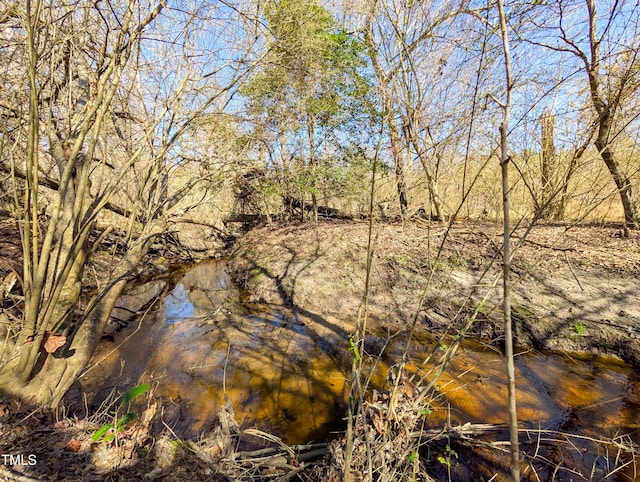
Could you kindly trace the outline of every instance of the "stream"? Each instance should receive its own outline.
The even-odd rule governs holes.
[[[246,294],[233,285],[225,271],[225,260],[210,260],[173,274],[175,280],[159,279],[133,287],[121,297],[113,316],[122,319],[131,318],[127,325],[104,339],[81,381],[82,388],[96,407],[115,386],[122,392],[140,383],[151,383],[156,397],[162,397],[171,428],[180,436],[193,436],[211,428],[225,400],[231,400],[237,421],[243,427],[257,427],[279,436],[291,444],[323,440],[333,431],[341,430],[352,354],[349,350],[348,335],[340,321],[305,312],[297,312],[282,307],[247,303]],[[637,443],[640,414],[640,375],[629,366],[610,358],[593,357],[579,358],[550,353],[530,352],[516,357],[519,418],[525,426],[602,437],[631,433]],[[445,400],[433,404],[433,425],[475,423],[499,424],[508,421],[503,356],[488,346],[473,342],[464,342],[438,385]],[[371,336],[366,343],[367,353],[384,352],[371,384],[381,386],[389,367],[401,357],[406,345],[402,340]],[[431,351],[432,341],[426,338],[409,346],[410,359],[420,362]]]

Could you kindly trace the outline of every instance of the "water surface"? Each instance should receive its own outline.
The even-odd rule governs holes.
[[[231,400],[238,422],[243,426],[256,426],[278,435],[290,443],[324,440],[330,431],[340,427],[345,405],[352,354],[349,350],[347,320],[331,319],[312,313],[271,306],[243,303],[243,293],[233,285],[224,270],[223,259],[198,264],[182,273],[174,284],[156,281],[135,290],[146,295],[124,296],[120,304],[134,306],[136,300],[166,291],[143,319],[135,318],[128,328],[117,333],[114,342],[104,341],[94,359],[100,365],[87,373],[82,382],[85,390],[96,395],[96,401],[116,384],[125,390],[139,383],[151,383],[157,396],[165,400],[174,432],[190,437],[211,427],[218,411],[227,400]],[[640,410],[640,376],[628,366],[612,359],[590,357],[582,359],[546,353],[529,352],[516,358],[519,418],[524,426],[606,437],[622,433],[637,433]],[[480,343],[469,342],[462,345],[439,384],[441,399],[433,404],[431,422],[435,427],[445,423],[503,423],[507,421],[507,392],[502,354]],[[366,342],[371,354],[385,351],[372,383],[377,386],[383,382],[390,364],[398,360],[406,345],[400,339],[389,340],[371,335]],[[432,350],[433,342],[425,338],[409,347],[412,363],[417,366]]]

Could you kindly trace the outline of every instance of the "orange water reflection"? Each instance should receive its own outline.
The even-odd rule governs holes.
[[[291,444],[324,439],[329,431],[339,425],[344,409],[351,358],[347,334],[352,328],[343,320],[322,317],[317,314],[266,306],[251,306],[241,303],[241,294],[230,282],[220,260],[202,263],[187,271],[153,312],[146,317],[136,331],[133,326],[118,333],[114,342],[104,342],[93,360],[100,364],[87,373],[82,382],[84,390],[95,395],[96,404],[115,383],[123,390],[142,382],[157,384],[155,395],[164,398],[166,406],[175,408],[169,422],[178,434],[189,436],[208,429],[225,400],[231,399],[237,420],[244,426],[258,426],[281,436]],[[640,377],[627,366],[610,360],[569,358],[531,353],[517,357],[518,412],[523,424],[546,429],[571,430],[577,427],[584,433],[606,435],[637,430],[640,404]],[[439,383],[444,399],[434,404],[433,425],[440,425],[449,419],[453,422],[504,423],[508,419],[506,403],[507,395],[502,356],[495,351],[469,342],[461,347]],[[420,363],[429,344],[428,340],[410,349],[413,362]],[[370,337],[367,347],[372,353],[385,345],[384,340]],[[403,351],[402,341],[393,341],[386,350],[395,356]],[[388,366],[384,363],[377,372],[374,383],[381,384]],[[124,297],[122,302],[133,304],[135,300]]]

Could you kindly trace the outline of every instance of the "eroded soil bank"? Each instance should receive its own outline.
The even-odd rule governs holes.
[[[635,232],[631,238],[620,237],[620,229],[613,227],[592,227],[536,226],[528,234],[523,227],[513,232],[513,313],[520,348],[550,349],[570,353],[592,353],[614,355],[635,366],[640,366],[640,304],[638,300],[638,276],[640,272],[640,239]],[[377,224],[373,230],[369,309],[376,328],[388,329],[394,332],[407,330],[416,315],[418,332],[459,334],[463,330],[485,342],[500,345],[501,331],[501,228],[490,223],[462,223],[451,226],[412,221],[407,223]],[[354,322],[364,294],[369,226],[364,222],[322,222],[318,223],[270,225],[254,229],[237,241],[230,258],[229,269],[233,278],[255,295],[256,301],[290,304],[305,313],[340,318],[346,323]],[[475,322],[466,330],[469,320],[476,313]]]
[[[639,238],[621,239],[616,228],[582,227],[569,229],[554,227],[535,227],[514,256],[514,312],[519,332],[520,352],[530,347],[555,349],[572,354],[583,352],[615,355],[638,367],[639,308],[637,302],[637,279],[640,269]],[[87,418],[74,417],[72,413],[13,412],[11,406],[0,405],[0,449],[28,464],[34,455],[37,466],[0,466],[0,478],[23,480],[229,480],[228,473],[238,480],[272,480],[271,467],[263,467],[262,455],[249,464],[237,453],[224,457],[229,449],[221,426],[232,432],[239,429],[232,419],[219,418],[212,430],[193,441],[181,441],[170,432],[160,435],[149,421],[154,415],[164,422],[170,409],[180,406],[177,399],[163,405],[151,394],[137,411],[141,419],[123,429],[116,444],[96,443],[91,438],[100,425],[113,420],[108,407]],[[499,271],[500,227],[489,224],[455,224],[448,234],[446,226],[411,223],[375,225],[370,304],[372,329],[393,334],[408,330],[424,292],[425,302],[417,317],[418,333],[458,334],[477,309],[479,315],[468,331],[474,342],[499,350],[501,345],[500,282],[492,289]],[[277,224],[253,229],[236,243],[228,266],[235,279],[248,288],[255,301],[289,305],[295,316],[332,320],[346,331],[352,329],[364,290],[368,229],[367,223],[344,222],[301,225]],[[508,468],[496,449],[456,444],[457,459],[451,458],[453,474],[439,461],[451,443],[448,438],[427,445],[420,459],[431,475],[420,480],[508,480]],[[328,449],[330,456],[298,480],[340,480],[342,442],[334,440]],[[402,441],[408,427],[404,417],[397,427],[381,426],[388,394],[381,392],[377,403],[368,404],[368,421],[377,433],[387,433],[389,441]],[[576,446],[582,457],[597,470],[616,473],[617,468],[600,468],[601,449],[613,447],[610,442],[590,441],[579,435],[587,446]],[[239,313],[226,313],[216,305],[203,330],[213,330],[221,315],[231,323]],[[393,406],[405,416],[413,405],[410,386],[400,391],[407,400]],[[551,480],[557,468],[551,466],[526,480]],[[276,320],[250,319],[248,325],[280,327]],[[387,452],[394,461],[414,460],[399,449]],[[285,456],[285,478],[299,470]],[[566,458],[568,449],[559,454],[568,470],[579,464]],[[486,389],[492,381],[478,377],[476,385]],[[596,366],[592,377],[601,381],[604,372]],[[630,476],[619,480],[633,480],[637,464],[631,464]],[[365,447],[363,435],[355,441],[359,451]],[[595,404],[585,399],[584,410],[591,412]],[[523,230],[515,230],[515,244],[522,240]],[[556,375],[546,365],[541,371],[551,378]],[[414,419],[420,428],[422,414],[416,412]],[[486,476],[479,477],[479,466],[486,467]],[[136,347],[148,347],[144,336]],[[200,315],[180,312],[180,318]],[[637,420],[629,420],[629,428],[637,427]],[[485,434],[479,437],[483,443],[491,439]],[[573,451],[576,439],[567,439]],[[231,383],[230,370],[223,376]],[[597,422],[608,426],[608,418]],[[589,378],[584,386],[594,387]]]

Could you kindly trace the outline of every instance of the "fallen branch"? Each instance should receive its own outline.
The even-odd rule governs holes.
[[[7,480],[19,482],[38,482],[40,479],[33,478],[19,473],[11,469],[4,467],[0,465],[0,472]]]
[[[178,217],[172,217],[170,222],[177,223],[193,224],[203,226],[210,228],[214,230],[224,237],[228,237],[233,236],[228,231],[220,229],[220,228],[214,225],[209,223],[188,218]]]
[[[43,187],[46,187],[54,191],[58,191],[59,187],[59,181],[39,173],[38,178],[38,184]],[[4,163],[0,162],[0,172],[3,172],[14,175],[22,180],[26,180],[26,174],[20,167],[16,166],[14,167],[13,172],[10,166],[5,165]],[[117,205],[111,202],[106,202],[105,208],[115,213],[128,218],[132,215],[132,211]]]
[[[576,251],[576,248],[570,247],[565,248],[561,247],[557,247],[537,242],[525,237],[524,242],[535,246],[551,250],[565,252]],[[515,234],[512,234],[511,237],[515,239],[521,239],[521,237]]]
[[[269,447],[267,448],[251,451],[236,452],[235,456],[236,460],[241,459],[251,459],[259,457],[270,456],[276,454],[281,454],[285,451],[282,447]],[[325,443],[319,443],[317,444],[295,445],[288,447],[289,450],[286,450],[288,453],[295,452],[298,457],[299,458],[311,452],[321,450],[323,453],[326,452],[327,444]]]

